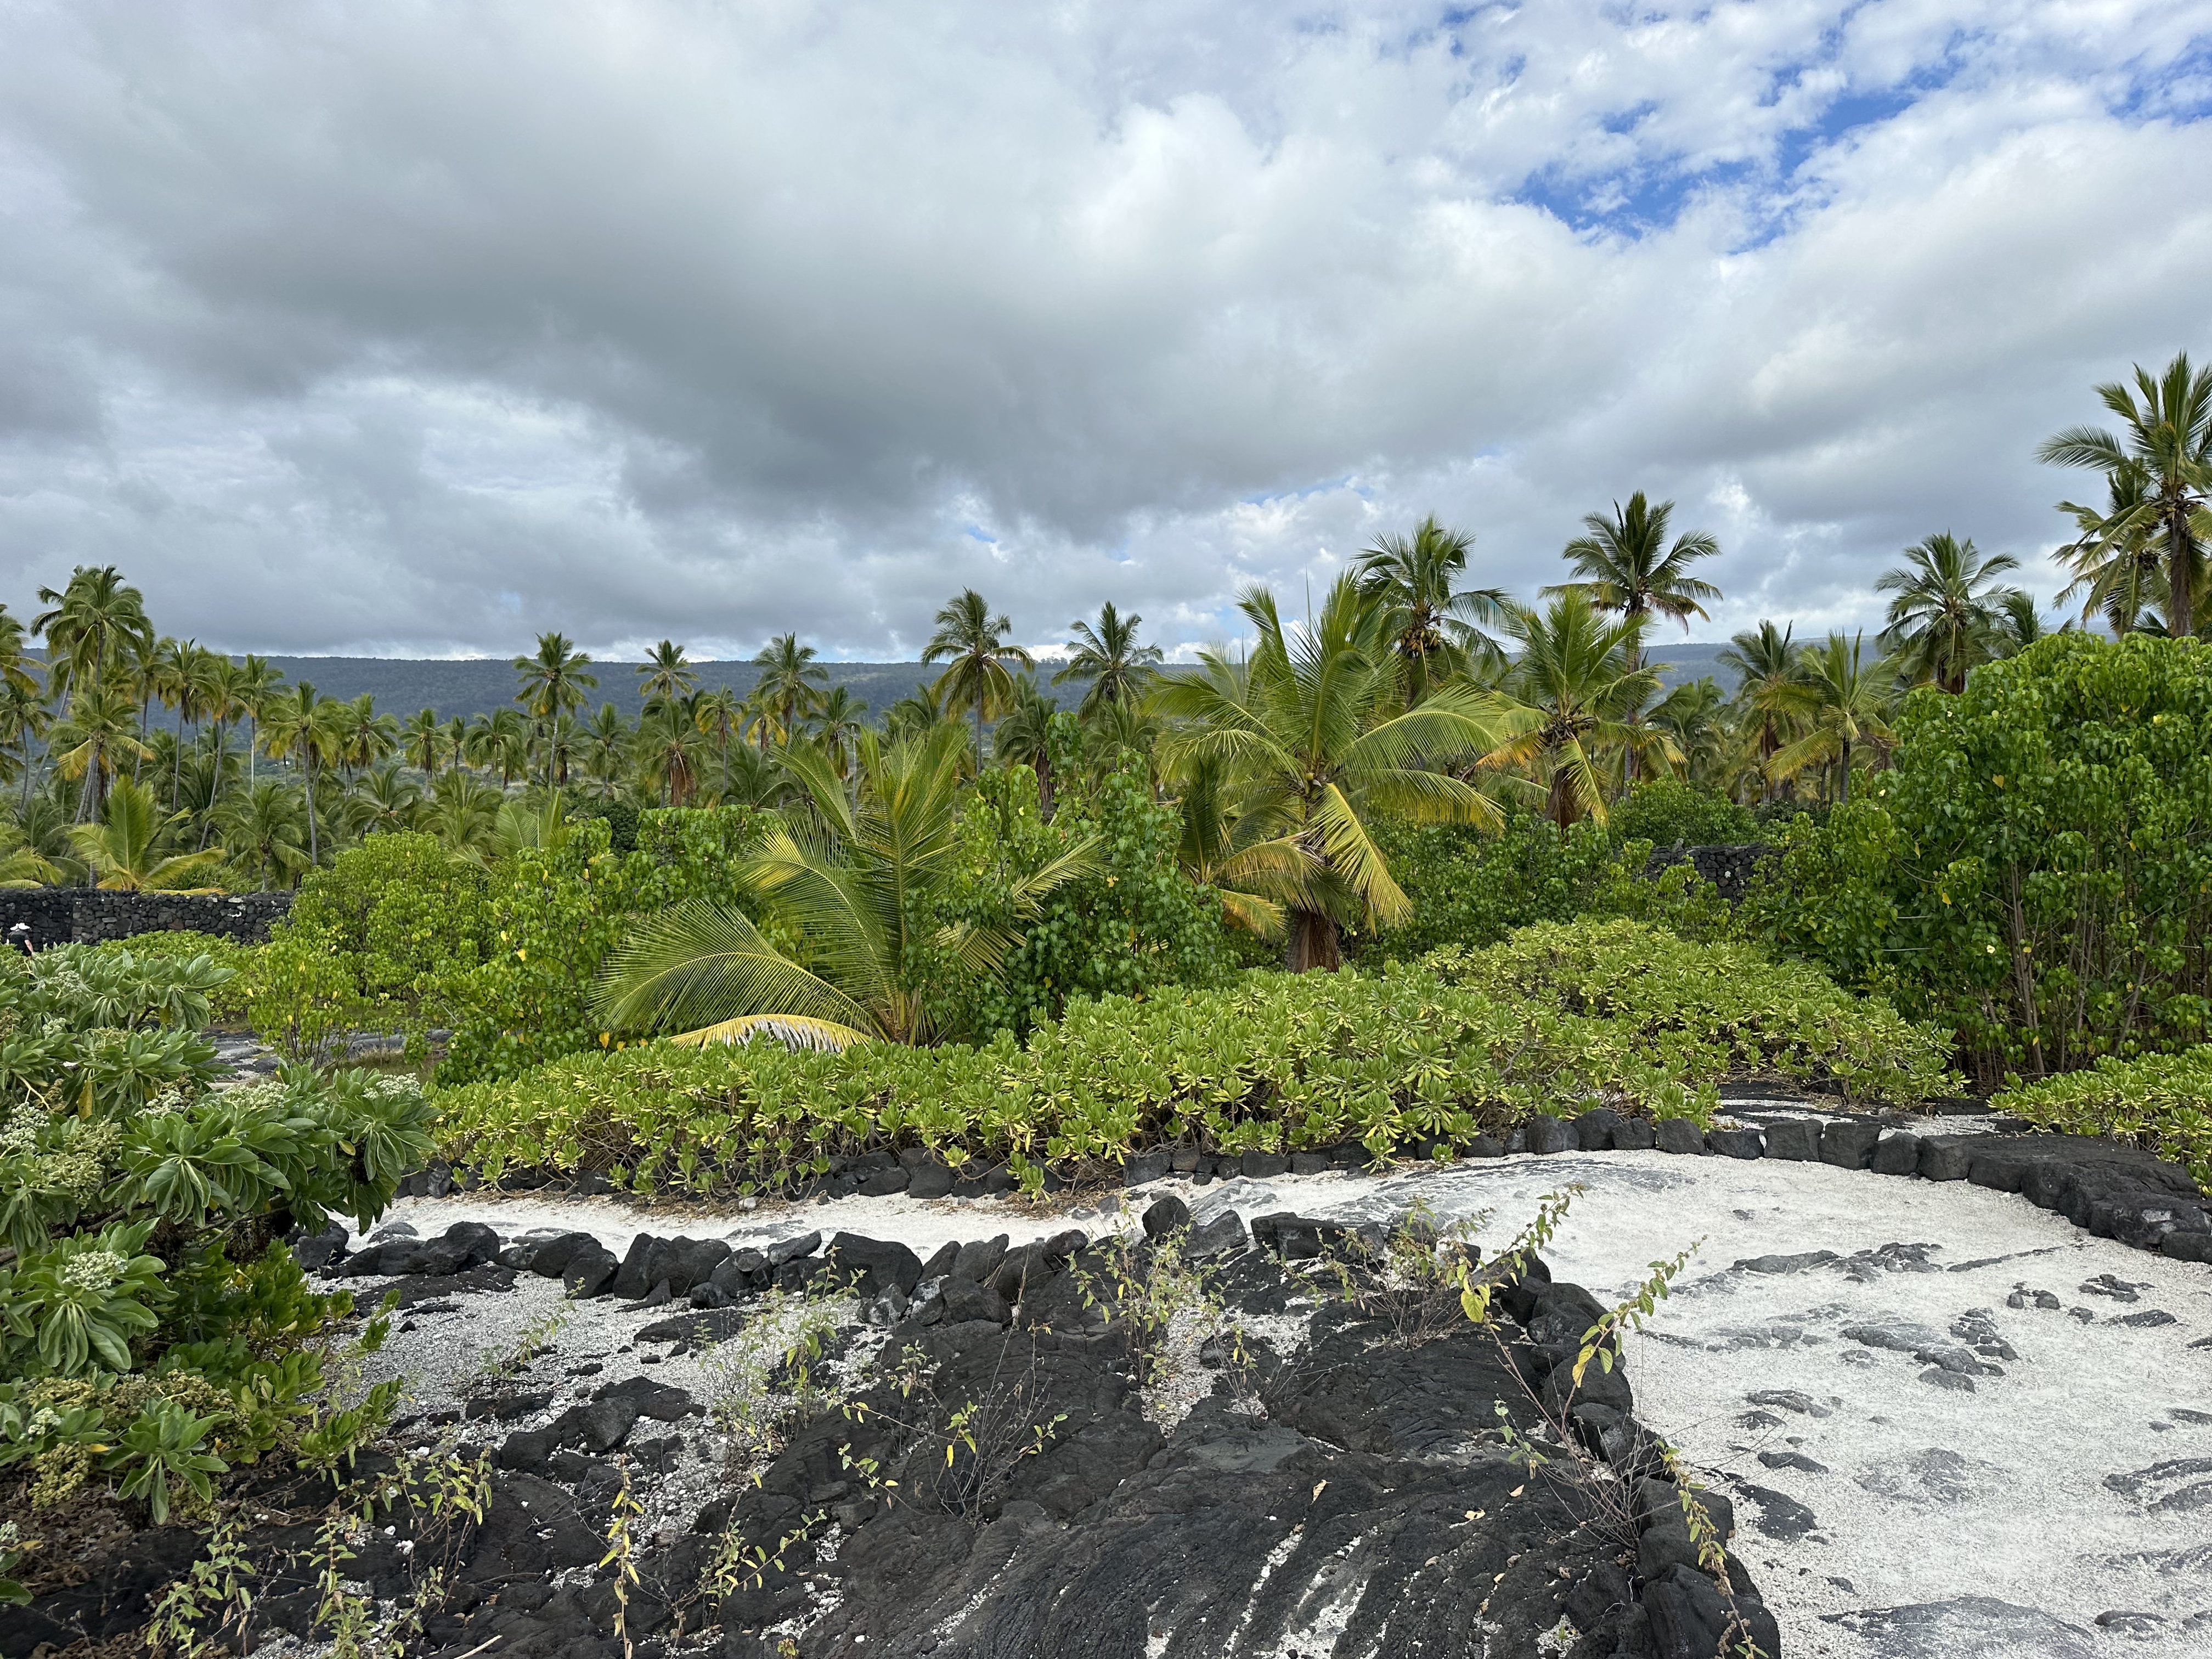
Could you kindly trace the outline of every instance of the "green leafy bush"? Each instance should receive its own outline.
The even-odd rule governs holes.
[[[129,955],[137,959],[186,962],[204,957],[211,968],[230,976],[207,989],[211,1023],[227,1025],[244,1022],[247,1013],[247,975],[258,948],[224,936],[188,930],[169,930],[135,935],[94,947],[101,957]]]
[[[522,849],[497,866],[487,896],[488,948],[484,959],[455,981],[453,1038],[437,1075],[446,1084],[518,1075],[550,1059],[600,1045],[605,1030],[586,1006],[594,974],[634,919],[688,898],[707,898],[751,914],[735,886],[735,870],[762,830],[763,815],[750,807],[649,810],[636,817],[637,850],[620,855],[610,852],[606,820],[578,821],[558,848]]]
[[[560,1060],[518,1079],[436,1091],[447,1152],[496,1176],[509,1165],[603,1171],[635,1190],[747,1188],[824,1167],[827,1157],[892,1144],[931,1146],[956,1164],[977,1156],[1036,1159],[1116,1158],[1148,1140],[1192,1141],[1227,1152],[1322,1146],[1355,1137],[1379,1154],[1414,1139],[1463,1142],[1542,1111],[1577,1112],[1595,1101],[1653,1115],[1706,1115],[1720,1079],[1759,1069],[1915,1100],[1947,1087],[1938,1039],[1881,1006],[1845,996],[1810,968],[1768,964],[1747,948],[1696,946],[1631,922],[1559,929],[1492,957],[1457,952],[1377,974],[1247,975],[1235,986],[1076,1000],[1020,1044],[1006,1033],[981,1046],[924,1049],[874,1042],[836,1053],[793,1052],[769,1043],[690,1048],[655,1042]],[[1568,1005],[1602,993],[1617,1012],[1575,1012]],[[1653,963],[1659,977],[1641,997],[1623,988]],[[1742,988],[1732,996],[1713,982],[1733,977]]]
[[[1713,789],[1679,779],[1659,779],[1638,783],[1626,799],[1613,806],[1607,826],[1618,842],[1642,841],[1661,848],[1682,845],[1737,845],[1761,839],[1759,823],[1751,811]]]
[[[1547,817],[1516,811],[1496,834],[1462,825],[1384,825],[1376,838],[1414,908],[1412,922],[1356,942],[1356,954],[1363,960],[1412,957],[1443,946],[1484,947],[1504,939],[1516,928],[1542,921],[1563,922],[1582,915],[1631,916],[1698,939],[1730,937],[1737,931],[1729,908],[1692,867],[1679,865],[1652,883],[1641,878],[1651,847],[1638,839],[1618,844],[1606,829],[1587,820],[1564,831]]]
[[[1054,769],[1062,784],[1052,819],[1042,817],[1036,774],[1027,767],[994,768],[983,774],[963,816],[963,872],[944,919],[1019,935],[996,980],[949,974],[939,994],[952,1009],[951,1029],[981,1036],[1003,1029],[1020,1033],[1060,1013],[1072,997],[1139,994],[1158,986],[1218,984],[1231,966],[1217,899],[1182,874],[1176,859],[1182,824],[1176,809],[1153,799],[1141,763],[1133,756],[1092,777],[1074,765],[1075,721],[1064,714],[1054,717],[1050,732],[1064,762]],[[1048,894],[1034,920],[1018,917],[1006,896],[1018,882],[1087,840],[1094,848],[1098,867]]]
[[[1975,1075],[1991,1083],[2012,1070],[2034,1076],[2199,1042],[2212,1033],[2212,647],[2134,634],[2114,642],[2077,633],[2051,636],[2011,659],[1977,668],[1962,695],[1915,692],[1900,720],[1894,768],[1821,827],[1804,819],[1785,832],[1778,878],[1747,905],[1747,920],[1769,941],[1820,962],[1848,981],[1887,989],[1908,1012],[1948,1024]]]
[[[2184,1164],[2206,1192],[2212,1192],[2212,1044],[2174,1053],[2149,1055],[2129,1062],[2104,1057],[2094,1067],[2022,1084],[2016,1079],[1991,1103],[2045,1129],[2059,1133],[2120,1137]]]
[[[213,1047],[199,1034],[226,975],[204,955],[179,960],[114,948],[64,946],[0,963],[0,1466],[30,1461],[34,1501],[56,1502],[100,1472],[162,1516],[177,1491],[204,1499],[210,1474],[311,1432],[328,1379],[329,1327],[352,1311],[350,1297],[313,1293],[283,1238],[295,1225],[318,1229],[336,1212],[367,1225],[428,1152],[428,1109],[415,1085],[356,1071],[323,1079],[301,1068],[247,1088],[211,1090]],[[354,1407],[388,1413],[395,1389]]]

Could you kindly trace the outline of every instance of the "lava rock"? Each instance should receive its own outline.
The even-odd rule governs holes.
[[[1149,1239],[1158,1240],[1171,1233],[1188,1228],[1191,1221],[1191,1212],[1187,1204],[1178,1198],[1170,1195],[1158,1200],[1146,1210],[1142,1220],[1143,1230]]]
[[[903,1296],[910,1296],[921,1280],[922,1262],[914,1251],[905,1245],[841,1231],[831,1241],[828,1254],[836,1273],[859,1274],[858,1291],[863,1300],[872,1300],[894,1285]]]
[[[623,1299],[636,1300],[647,1296],[655,1281],[650,1275],[649,1269],[654,1247],[662,1242],[647,1234],[639,1233],[633,1237],[608,1287],[609,1293]]]
[[[1820,1161],[1831,1165],[1848,1169],[1867,1169],[1870,1164],[1873,1153],[1881,1133],[1881,1125],[1869,1120],[1844,1120],[1827,1122],[1822,1127]]]
[[[1534,1154],[1547,1155],[1579,1149],[1581,1143],[1577,1131],[1558,1118],[1546,1114],[1535,1114],[1525,1124],[1527,1150]]]
[[[635,1415],[647,1417],[661,1422],[674,1423],[703,1410],[686,1390],[641,1376],[635,1376],[603,1386],[593,1395],[594,1401],[618,1398],[635,1407]]]
[[[1614,1133],[1623,1120],[1608,1108],[1596,1107],[1578,1115],[1572,1121],[1581,1150],[1593,1152],[1605,1151],[1613,1149]]]
[[[988,1240],[964,1243],[960,1245],[952,1261],[945,1271],[948,1276],[967,1279],[979,1284],[989,1283],[1006,1256],[1009,1244],[1008,1235],[1001,1234]]]
[[[1224,1210],[1212,1220],[1194,1229],[1184,1247],[1183,1256],[1191,1261],[1212,1260],[1243,1249],[1248,1242],[1248,1233],[1241,1217],[1233,1210]]]
[[[770,1270],[779,1269],[788,1263],[811,1256],[822,1246],[823,1236],[817,1230],[769,1245],[765,1253],[766,1262]]]
[[[1655,1127],[1655,1145],[1662,1152],[1687,1155],[1700,1155],[1706,1152],[1705,1137],[1693,1121],[1681,1117],[1661,1119]]]
[[[1921,1149],[1920,1138],[1909,1133],[1898,1133],[1885,1136],[1875,1145],[1869,1165],[1875,1173],[1893,1176],[1913,1176],[1918,1173]]]
[[[1960,1181],[1966,1178],[1970,1162],[1969,1148],[1959,1140],[1923,1138],[1920,1144],[1918,1173],[1922,1178],[1933,1182]]]
[[[1693,1566],[1677,1565],[1644,1589],[1643,1601],[1653,1647],[1659,1659],[1707,1659],[1727,1650],[1727,1643],[1747,1637],[1758,1651],[1771,1655],[1781,1653],[1778,1626],[1761,1599],[1744,1593],[1731,1600],[1723,1596],[1713,1581]]]
[[[611,1251],[593,1238],[568,1258],[561,1275],[566,1293],[575,1299],[589,1299],[609,1292],[620,1265]]]
[[[1170,1150],[1165,1147],[1155,1147],[1131,1154],[1125,1161],[1123,1167],[1123,1183],[1126,1188],[1133,1188],[1164,1178],[1170,1172]]]
[[[1821,1125],[1815,1120],[1790,1119],[1771,1122],[1765,1126],[1766,1157],[1790,1161],[1819,1161]]]
[[[1612,1149],[1624,1152],[1652,1150],[1656,1143],[1656,1131],[1651,1121],[1640,1118],[1627,1118],[1620,1121],[1613,1130]]]
[[[349,1257],[338,1270],[340,1277],[410,1276],[447,1277],[495,1261],[501,1246],[496,1231],[483,1224],[465,1221],[453,1224],[440,1239],[424,1240],[398,1237],[372,1245]]]
[[[1239,1165],[1239,1171],[1244,1177],[1258,1180],[1272,1179],[1288,1174],[1290,1166],[1288,1157],[1279,1153],[1254,1151],[1243,1154]]]
[[[349,1236],[343,1223],[332,1220],[319,1232],[296,1239],[290,1247],[302,1270],[311,1273],[323,1272],[345,1257]]]
[[[1717,1155],[1744,1159],[1756,1159],[1764,1156],[1764,1144],[1759,1130],[1754,1127],[1716,1128],[1708,1132],[1705,1138],[1708,1150]]]
[[[908,1195],[917,1200],[933,1200],[951,1195],[956,1183],[956,1177],[951,1169],[940,1163],[932,1162],[913,1169],[907,1189]]]

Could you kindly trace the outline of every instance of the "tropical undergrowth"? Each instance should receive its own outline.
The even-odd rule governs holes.
[[[1224,1152],[1299,1151],[1356,1139],[1379,1157],[1415,1142],[1462,1146],[1540,1113],[1572,1114],[1600,1103],[1626,1113],[1705,1118],[1724,1079],[1762,1074],[1838,1084],[1856,1097],[1917,1101],[1952,1087],[1939,1035],[1903,1019],[1881,1000],[1848,996],[1809,966],[1769,963],[1747,946],[1695,945],[1638,922],[1615,921],[1532,930],[1487,952],[1448,952],[1377,973],[1249,974],[1227,988],[1163,988],[1143,999],[1076,1000],[1027,1039],[924,1048],[875,1041],[836,1052],[793,1051],[767,1042],[689,1048],[659,1042],[570,1058],[516,1079],[436,1091],[447,1153],[495,1179],[508,1168],[600,1172],[633,1190],[748,1191],[825,1170],[829,1158],[889,1146],[927,1147],[951,1164],[1004,1158],[1032,1184],[1045,1162],[1120,1158],[1146,1143],[1192,1143]]]
[[[304,1462],[329,1462],[347,1453],[393,1403],[391,1384],[346,1402],[335,1398],[349,1352],[380,1339],[380,1322],[343,1346],[336,1333],[354,1306],[349,1295],[313,1293],[284,1238],[295,1227],[319,1228],[339,1212],[367,1225],[429,1151],[426,1105],[415,1085],[355,1071],[319,1077],[299,1069],[250,1087],[214,1091],[214,1048],[201,1034],[228,975],[204,955],[180,959],[106,947],[64,946],[0,962],[0,1470],[27,1465],[27,1500],[34,1508],[62,1502],[90,1483],[109,1482],[161,1521],[174,1502],[204,1502],[227,1466],[280,1450]]]
[[[2090,1068],[2022,1084],[2016,1077],[1992,1103],[2045,1129],[2058,1133],[2119,1137],[2185,1165],[2204,1190],[2212,1193],[2212,1045],[2202,1045],[2176,1053],[2152,1054],[2129,1062],[2106,1057]]]

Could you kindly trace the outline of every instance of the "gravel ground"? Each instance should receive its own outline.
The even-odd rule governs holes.
[[[1444,1220],[1488,1214],[1476,1237],[1492,1245],[1511,1236],[1546,1192],[1584,1186],[1547,1255],[1556,1273],[1605,1296],[1627,1292],[1658,1260],[1698,1242],[1698,1252],[1629,1356],[1640,1415],[1734,1489],[1744,1522],[1736,1546],[1769,1595],[1793,1659],[1964,1659],[1980,1655],[2203,1656],[2212,1639],[2212,1272],[2102,1241],[2011,1194],[1797,1163],[1676,1158],[1654,1152],[1519,1157],[1376,1176],[1331,1175],[1208,1185],[1164,1181],[1128,1196],[1138,1205],[1175,1192],[1204,1220],[1223,1209],[1381,1221],[1420,1202]],[[455,1198],[403,1200],[386,1216],[429,1235],[459,1219],[484,1219],[508,1237],[538,1227],[590,1231],[619,1253],[637,1231],[757,1244],[818,1227],[903,1241],[926,1258],[940,1243],[1009,1234],[1016,1243],[1079,1225],[1095,1234],[1135,1220],[1117,1194],[1051,1201],[859,1199],[720,1213],[591,1200]],[[408,1370],[422,1380],[418,1409],[440,1410],[486,1362],[510,1353],[560,1300],[557,1284],[525,1274],[513,1295],[460,1297],[453,1313],[416,1312],[371,1374]],[[582,1304],[529,1382],[589,1388],[639,1371],[709,1397],[713,1384],[697,1355],[649,1367],[626,1344],[643,1317],[605,1299]],[[570,1385],[567,1370],[593,1363],[605,1368]]]

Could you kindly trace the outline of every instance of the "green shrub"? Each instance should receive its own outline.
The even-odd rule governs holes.
[[[353,1310],[349,1296],[314,1294],[283,1238],[295,1225],[318,1229],[337,1212],[366,1226],[428,1152],[428,1109],[414,1085],[356,1071],[322,1079],[301,1069],[250,1087],[212,1091],[213,1048],[199,1033],[225,974],[204,956],[174,960],[115,948],[65,946],[0,963],[0,1465],[30,1462],[33,1502],[56,1502],[100,1472],[163,1515],[176,1489],[204,1498],[208,1475],[311,1433],[328,1389],[326,1328]],[[353,1406],[365,1424],[390,1409],[396,1384]]]
[[[94,947],[102,955],[129,955],[137,959],[186,962],[203,956],[213,968],[230,975],[228,979],[208,988],[211,1021],[226,1026],[244,1021],[247,1012],[246,975],[257,948],[224,936],[189,930],[170,930],[135,935]]]
[[[1759,825],[1753,812],[1711,788],[1676,778],[1638,782],[1627,799],[1612,807],[1607,827],[1618,842],[1643,841],[1660,848],[1686,845],[1736,845],[1760,840]]]
[[[2212,1033],[2212,647],[2134,634],[2115,642],[2069,632],[1975,671],[1962,695],[1916,691],[1900,719],[1894,768],[1820,828],[1806,820],[1785,833],[1778,878],[1746,908],[1761,937],[1822,963],[1847,981],[1887,989],[1908,1012],[1952,1027],[1972,1071],[1990,1083],[2011,1070],[2035,1076],[2200,1042]]]
[[[1051,732],[1064,762],[1054,771],[1062,782],[1054,815],[1048,823],[1041,815],[1036,774],[1027,767],[995,767],[984,773],[963,813],[962,873],[943,919],[1018,935],[996,980],[948,971],[936,993],[952,1011],[947,1024],[964,1035],[986,1036],[1003,1029],[1022,1033],[1062,1012],[1071,997],[1139,994],[1158,986],[1218,984],[1231,964],[1217,900],[1183,875],[1176,860],[1182,825],[1176,809],[1153,799],[1142,764],[1132,755],[1093,779],[1073,765],[1074,720],[1055,715]],[[1087,840],[1095,847],[1099,867],[1053,891],[1035,919],[1018,917],[1006,896],[1013,884]]]
[[[1115,1158],[1152,1139],[1194,1141],[1225,1152],[1314,1147],[1356,1138],[1379,1154],[1413,1139],[1463,1142],[1544,1111],[1572,1113],[1600,1101],[1632,1112],[1705,1116],[1721,1079],[1765,1070],[1913,1100],[1946,1088],[1938,1041],[1882,1006],[1844,996],[1809,967],[1766,964],[1747,948],[1696,946],[1631,922],[1559,929],[1492,957],[1459,952],[1376,974],[1245,975],[1236,986],[1076,1001],[1020,1044],[1006,1033],[981,1046],[920,1049],[873,1042],[836,1053],[793,1052],[769,1043],[694,1048],[655,1042],[560,1060],[520,1078],[435,1091],[447,1152],[496,1176],[508,1165],[602,1171],[635,1190],[747,1188],[823,1167],[827,1157],[892,1144],[933,1147],[950,1160]],[[1602,990],[1618,1013],[1571,1012],[1568,1004]],[[1644,964],[1656,964],[1655,987],[1639,998],[1623,988]],[[1529,988],[1492,996],[1477,983]]]
[[[1464,825],[1383,825],[1376,837],[1413,907],[1411,922],[1356,941],[1358,959],[1409,958],[1446,945],[1476,949],[1496,943],[1520,927],[1588,915],[1626,915],[1700,939],[1730,937],[1737,929],[1729,910],[1711,885],[1686,865],[1677,866],[1651,883],[1641,878],[1651,847],[1642,840],[1617,844],[1606,829],[1587,820],[1564,831],[1547,817],[1516,811],[1495,834]]]
[[[2043,1128],[2059,1133],[2120,1137],[2183,1164],[2208,1193],[2212,1193],[2212,1044],[2177,1053],[2149,1055],[2128,1062],[2106,1056],[2092,1068],[2021,1084],[2017,1079],[1991,1103]]]

